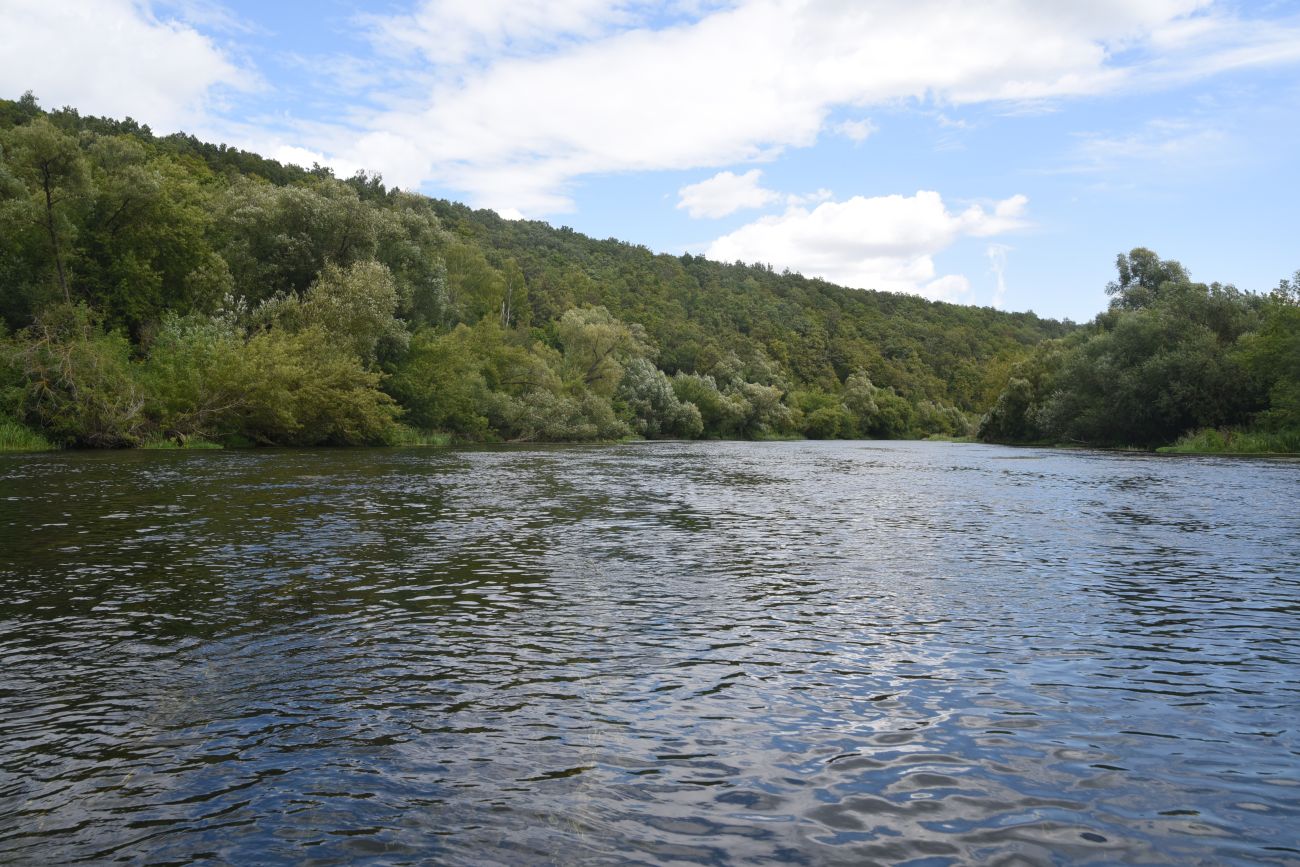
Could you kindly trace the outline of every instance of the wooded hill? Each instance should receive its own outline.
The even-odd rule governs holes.
[[[135,121],[82,117],[74,109],[46,112],[28,95],[0,103],[0,424],[10,440],[81,446],[124,446],[163,441],[303,445],[420,441],[436,431],[467,440],[568,440],[649,437],[898,437],[966,434],[995,405],[1006,419],[1018,411],[1003,394],[1013,373],[1040,362],[1044,340],[1085,341],[1092,330],[1035,316],[935,302],[901,294],[848,289],[767,266],[659,254],[631,245],[387,188],[376,175],[339,179],[323,168],[302,169],[181,134],[158,137]],[[1041,434],[1002,426],[987,433],[1008,440]]]

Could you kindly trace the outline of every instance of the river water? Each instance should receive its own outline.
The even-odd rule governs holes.
[[[594,864],[1300,863],[1300,463],[1169,458],[936,443],[647,443],[524,449],[66,453],[0,457],[0,862]]]

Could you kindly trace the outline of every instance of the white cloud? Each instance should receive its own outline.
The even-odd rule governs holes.
[[[836,125],[835,131],[856,143],[861,143],[873,134],[878,131],[878,127],[869,119],[865,118],[857,121],[845,121]]]
[[[1190,18],[1175,18],[1156,28],[1151,35],[1150,46],[1155,55],[1147,74],[1159,83],[1170,85],[1231,70],[1259,66],[1300,63],[1300,36],[1293,21],[1239,19],[1222,9],[1212,8],[1206,14]]]
[[[237,15],[218,0],[154,0],[155,7],[187,24],[225,34],[241,34],[264,33],[265,31],[248,20]]]
[[[84,0],[74,3],[45,0],[1,0],[0,11],[0,92],[11,98],[31,89],[47,108],[71,105],[85,114],[135,118],[167,132],[201,123],[223,88],[248,89],[256,85],[256,76],[236,64],[208,38],[186,23],[156,17],[146,3],[129,0]]]
[[[975,204],[958,213],[949,212],[938,192],[920,190],[913,196],[854,197],[841,202],[826,202],[811,210],[795,206],[781,215],[764,217],[716,240],[706,249],[708,257],[722,261],[764,262],[852,287],[912,292],[934,298],[959,301],[969,293],[969,281],[962,275],[937,275],[933,257],[963,236],[990,237],[1024,227],[1027,199],[1020,194],[995,203],[991,211]]]
[[[548,53],[609,35],[620,30],[666,27],[692,21],[710,12],[733,5],[729,0],[421,0],[411,12],[393,15],[363,15],[359,20],[369,28],[372,40],[383,54],[417,54],[438,67],[455,70],[459,65]]]
[[[286,114],[214,112],[227,89],[256,87],[260,82],[196,26],[229,35],[245,27],[214,0],[0,0],[0,92],[15,96],[30,88],[48,105],[68,103],[95,114],[132,115],[161,129],[184,126],[251,146],[301,147],[331,166],[366,166],[402,187],[436,185],[480,205],[538,215],[570,210],[573,186],[589,175],[640,171],[714,169],[776,158],[785,149],[812,146],[827,130],[859,142],[874,133],[869,107],[912,101],[939,112],[966,104],[996,102],[1002,110],[1040,109],[1070,97],[1135,87],[1162,87],[1244,66],[1300,63],[1300,30],[1293,19],[1249,19],[1249,6],[1220,7],[1207,0],[1104,0],[1071,4],[1023,0],[971,5],[935,0],[419,0],[406,13],[358,18],[373,53],[312,59],[317,77],[336,88],[340,112],[331,122],[311,124]],[[859,119],[830,123],[845,112]]]
[[[413,12],[389,16],[372,15],[361,18],[372,28],[372,40],[386,53],[417,53],[433,64],[446,66],[508,54],[526,54],[549,48],[562,41],[579,41],[605,34],[612,25],[633,22],[632,2],[609,2],[605,0],[424,0]]]
[[[940,277],[925,284],[914,293],[933,300],[944,301],[956,303],[968,303],[971,290],[969,280],[964,275],[954,274]]]
[[[328,167],[333,170],[335,177],[349,178],[363,167],[327,158],[324,154],[299,147],[286,145],[275,145],[261,148],[259,152],[281,163],[296,165],[310,170],[314,164]]]
[[[686,209],[692,218],[719,218],[743,209],[759,208],[781,198],[780,194],[760,186],[761,169],[753,169],[739,176],[729,171],[721,172],[704,181],[682,187],[679,191],[678,209]]]
[[[866,4],[831,0],[740,0],[732,6],[674,26],[652,25],[651,4],[630,2],[599,6],[592,0],[564,0],[551,15],[540,0],[512,4],[448,1],[422,7],[432,18],[405,16],[381,20],[377,27],[391,43],[412,46],[431,66],[421,106],[379,113],[368,129],[413,142],[423,158],[399,171],[467,194],[475,203],[536,213],[563,209],[573,180],[596,173],[713,167],[772,157],[784,148],[813,145],[833,109],[913,99],[944,105],[997,101],[1008,105],[1102,92],[1136,82],[1155,47],[1153,38],[1206,7],[1206,0],[1107,0],[1086,4],[1044,4],[1035,0],[1010,0],[996,5],[907,0]],[[349,162],[373,165],[382,157],[352,135],[336,143]],[[519,186],[502,181],[501,175],[545,179]],[[1257,62],[1276,62],[1275,51],[1258,54]],[[1242,39],[1264,39],[1262,34],[1237,29]]]

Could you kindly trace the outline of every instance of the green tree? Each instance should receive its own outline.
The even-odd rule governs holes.
[[[231,317],[171,314],[165,317],[152,344],[141,374],[145,397],[145,411],[154,429],[164,436],[181,440],[196,437],[215,441],[242,435],[241,414],[245,410],[250,382],[256,376],[245,356],[245,337]]]
[[[375,258],[379,233],[377,211],[359,199],[354,188],[329,179],[303,186],[281,187],[241,177],[228,186],[216,203],[214,234],[217,248],[230,268],[236,290],[256,302],[278,293],[300,294],[316,281],[328,262],[342,268]]]
[[[812,439],[852,438],[855,434],[855,420],[838,395],[817,390],[800,392],[793,395],[793,403],[798,411],[797,424],[804,435]]]
[[[487,410],[489,388],[484,373],[485,361],[480,352],[476,336],[468,326],[459,325],[450,334],[440,334],[429,328],[418,330],[411,340],[409,350],[387,383],[387,389],[407,411],[407,421],[421,429],[451,432],[471,440],[484,439],[489,433]]]
[[[631,426],[634,432],[646,438],[668,437],[693,438],[699,436],[704,427],[699,409],[690,403],[684,403],[678,398],[668,377],[645,358],[633,358],[626,366],[617,394],[619,401],[626,407],[631,418]]]
[[[138,338],[159,321],[164,311],[210,311],[231,286],[226,265],[217,257],[207,240],[211,222],[211,192],[183,167],[166,158],[151,158],[144,147],[132,137],[100,136],[89,148],[95,191],[86,216],[78,250],[79,278],[85,296],[104,312],[109,322],[126,327]]]
[[[380,390],[381,375],[365,370],[359,358],[349,352],[339,352],[333,336],[318,327],[294,333],[277,329],[253,335],[242,352],[245,366],[244,399],[238,410],[239,433],[256,443],[294,446],[375,444],[389,441],[395,432],[395,422],[400,410],[390,396]]]
[[[1269,395],[1269,407],[1262,419],[1266,425],[1276,430],[1300,431],[1300,270],[1292,280],[1283,280],[1269,297],[1262,326],[1258,332],[1242,343],[1241,359],[1251,372],[1255,380]]]
[[[383,210],[377,211],[376,259],[388,267],[392,273],[399,294],[400,304],[399,313],[413,329],[427,325],[437,325],[447,322],[450,299],[443,253],[449,241],[426,198],[398,191],[390,195]]]
[[[648,351],[643,330],[637,326],[631,326],[615,318],[603,307],[571,308],[556,324],[556,334],[563,349],[566,379],[605,397],[612,396],[622,378],[624,364],[633,358],[645,355]]]
[[[372,366],[379,354],[395,354],[406,347],[410,337],[404,325],[396,316],[399,300],[395,283],[387,267],[375,261],[360,261],[343,268],[331,263],[326,264],[319,277],[312,285],[296,309],[300,327],[318,327],[337,340],[337,345],[357,356],[367,366]]]
[[[723,394],[712,376],[692,374],[679,371],[672,379],[673,391],[681,403],[695,406],[701,415],[703,434],[712,437],[739,436],[742,423],[750,409],[742,396]]]
[[[76,227],[69,206],[88,195],[90,180],[86,161],[75,139],[58,129],[46,117],[38,117],[29,123],[11,130],[2,144],[10,173],[26,184],[32,206],[29,210],[31,217],[43,226],[57,277],[57,282],[65,303],[71,303],[72,299],[65,259],[68,246],[75,234]]]
[[[1112,296],[1112,306],[1122,309],[1133,310],[1151,306],[1171,289],[1189,282],[1188,272],[1181,264],[1173,260],[1162,260],[1150,249],[1139,247],[1131,250],[1128,254],[1119,253],[1116,260],[1117,279],[1107,284],[1106,293]]]
[[[490,264],[483,252],[475,246],[462,243],[452,243],[446,250],[444,257],[446,269],[447,304],[444,325],[451,325],[459,322],[474,323],[487,316],[499,316],[505,305],[506,281],[502,274]]]
[[[588,391],[571,394],[538,389],[518,397],[496,392],[491,396],[493,424],[508,439],[518,441],[577,441],[618,439],[628,435],[629,429],[616,415],[608,399]]]
[[[1031,367],[1032,377],[1014,369],[1010,384],[980,427],[983,438],[1013,441],[1056,439],[1099,445],[1158,445],[1171,442],[1190,429],[1240,423],[1262,405],[1262,396],[1233,349],[1238,339],[1259,324],[1258,300],[1226,285],[1193,283],[1182,266],[1140,248],[1119,260],[1120,279],[1108,288],[1116,297],[1110,310],[1098,316],[1089,333],[1041,346]]]

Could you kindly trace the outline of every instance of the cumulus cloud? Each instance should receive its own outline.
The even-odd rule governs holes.
[[[234,62],[213,41],[182,21],[160,19],[143,3],[126,0],[85,0],[73,4],[42,0],[4,0],[0,33],[0,93],[12,98],[30,89],[49,107],[72,105],[84,113],[122,117],[131,116],[160,129],[170,131],[202,122],[224,88],[242,90],[256,86],[256,76]]]
[[[449,1],[423,7],[453,26],[443,42],[435,25],[402,15],[377,24],[390,42],[424,45],[418,52],[435,67],[417,107],[378,113],[368,129],[419,143],[424,166],[405,166],[402,171],[462,192],[479,204],[539,213],[565,208],[570,184],[587,174],[736,165],[814,143],[833,110],[912,99],[947,105],[999,101],[1009,105],[1097,93],[1134,84],[1155,69],[1165,73],[1161,45],[1173,46],[1179,68],[1216,68],[1184,48],[1205,38],[1176,30],[1205,11],[1207,0],[1107,0],[1086,4],[1044,4],[1035,0],[1010,0],[997,4],[954,4],[939,0],[886,0],[871,4],[826,0],[741,0],[693,19],[651,14],[663,4],[624,2],[598,8],[587,0],[564,0],[551,18],[532,0],[478,5]],[[1232,63],[1284,62],[1278,35],[1238,26],[1231,31],[1243,42],[1213,42],[1225,65],[1230,44],[1238,50]],[[373,164],[379,156],[355,138],[339,142],[350,162]],[[549,181],[516,188],[497,179],[501,173],[517,175],[520,169]],[[841,128],[843,135],[870,135],[868,125]]]
[[[350,177],[364,167],[335,160],[331,160],[323,154],[301,147],[285,145],[275,145],[267,147],[259,148],[260,152],[281,163],[295,165],[308,169],[317,164],[328,167],[333,170],[337,177]]]
[[[764,262],[852,287],[910,292],[937,299],[962,300],[970,293],[969,281],[962,275],[937,275],[933,257],[963,236],[990,237],[1026,227],[1027,198],[1019,194],[994,203],[991,211],[977,204],[955,213],[949,210],[937,191],[919,191],[913,196],[854,197],[840,202],[826,202],[814,208],[792,207],[783,214],[764,217],[712,242],[707,250],[708,257],[722,261]]]
[[[865,116],[871,107],[912,100],[940,110],[972,103],[999,102],[1004,110],[1128,87],[1160,87],[1240,67],[1300,62],[1300,31],[1292,20],[1251,18],[1247,5],[1221,6],[1206,0],[1108,0],[1071,4],[1019,0],[977,5],[934,0],[419,0],[403,12],[357,19],[372,51],[315,71],[333,79],[343,110],[334,122],[310,124],[290,116],[224,117],[222,131],[237,131],[242,144],[304,148],[334,166],[364,166],[405,187],[436,185],[480,205],[537,216],[571,210],[573,188],[586,177],[610,173],[721,168],[772,159],[786,149],[811,146],[827,131],[863,142],[876,130]],[[47,105],[69,103],[94,113],[135,116],[158,127],[198,126],[228,89],[258,87],[256,77],[195,27],[235,32],[210,0],[6,0],[0,33],[0,89],[13,96],[32,88]]]
[[[739,176],[729,171],[721,172],[704,181],[682,187],[679,191],[678,209],[686,209],[692,218],[721,218],[742,209],[759,208],[781,198],[780,193],[760,187],[761,170],[755,168]]]

